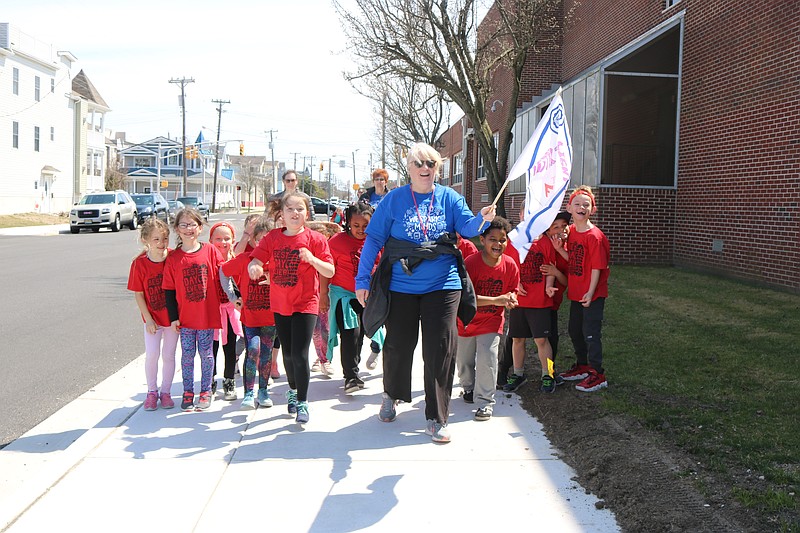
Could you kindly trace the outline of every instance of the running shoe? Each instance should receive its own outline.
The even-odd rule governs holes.
[[[247,409],[245,410],[255,409],[255,401],[254,392],[251,390],[246,390],[244,394],[243,399],[240,405],[241,409]]]
[[[233,378],[227,378],[223,380],[224,399],[228,401],[232,401],[237,399],[237,394],[235,386],[235,382]]]
[[[574,387],[575,389],[584,392],[594,392],[607,387],[608,384],[604,374],[599,373],[595,370],[591,369],[587,377]]]
[[[382,395],[382,404],[379,413],[379,419],[384,422],[391,422],[395,420],[396,416],[396,407],[397,401],[393,399],[385,392]]]
[[[308,404],[305,400],[297,404],[296,422],[302,424],[306,424],[309,420],[309,413]]]
[[[175,404],[171,397],[169,393],[163,392],[160,395],[160,401],[162,409],[171,409],[175,407]]]
[[[589,365],[578,364],[574,364],[569,370],[560,374],[563,379],[567,381],[579,381],[583,380],[588,376],[591,369]]]
[[[556,386],[556,381],[553,377],[549,375],[544,375],[541,379],[540,391],[548,393],[552,393],[555,392]]]
[[[263,388],[259,388],[258,395],[258,406],[268,408],[273,406],[273,402],[269,394],[268,389]]]
[[[204,411],[210,408],[211,402],[211,393],[208,391],[201,391],[198,400],[196,408],[199,411]]]
[[[446,424],[442,424],[434,420],[428,420],[425,433],[431,436],[433,441],[439,443],[447,443],[451,441],[451,436]]]
[[[493,408],[490,406],[486,406],[478,409],[477,410],[473,418],[477,421],[485,421],[490,420],[493,414]]]
[[[297,397],[297,391],[292,389],[291,389],[286,392],[287,406],[287,410],[289,414],[293,414],[297,413],[298,404]]]
[[[158,399],[158,391],[149,391],[146,396],[144,403],[144,410],[149,411],[154,411],[157,409]]]
[[[506,392],[513,392],[517,390],[520,386],[527,382],[527,378],[524,374],[522,375],[512,374],[508,379],[507,383],[503,389]]]
[[[191,391],[184,391],[182,398],[181,407],[182,411],[189,411],[194,410],[194,393]]]

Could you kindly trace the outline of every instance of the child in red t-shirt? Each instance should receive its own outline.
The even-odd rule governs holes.
[[[569,197],[567,209],[572,215],[574,223],[570,228],[566,250],[560,248],[559,253],[569,259],[567,298],[571,301],[569,331],[576,355],[576,362],[571,369],[560,375],[564,380],[580,381],[576,386],[577,391],[592,392],[607,387],[607,382],[602,364],[603,360],[601,334],[605,298],[608,294],[608,286],[610,251],[609,241],[602,231],[589,220],[596,211],[596,200],[589,186],[579,186]]]
[[[513,259],[504,254],[507,243],[507,235],[511,228],[510,223],[497,215],[480,237],[483,252],[467,257],[463,262],[475,289],[477,301],[477,314],[466,327],[458,320],[458,342],[456,365],[464,399],[468,403],[476,403],[475,421],[484,421],[492,418],[497,376],[499,343],[504,324],[504,309],[517,306],[516,290],[519,284],[519,270]]]
[[[355,295],[355,276],[357,272],[361,252],[366,236],[366,229],[373,212],[372,206],[364,201],[348,206],[345,212],[345,231],[331,237],[329,244],[335,267],[335,276],[330,279],[321,277],[321,291],[320,310],[326,312],[330,311],[328,319],[330,330],[327,340],[327,355],[331,355],[333,349],[338,343],[339,335],[341,338],[340,354],[345,383],[344,387],[345,393],[350,394],[364,388],[364,383],[358,375],[364,334],[361,326],[363,309]]]
[[[265,275],[255,281],[248,276],[249,254],[241,254],[221,266],[223,275],[231,277],[239,288],[241,296],[234,304],[241,309],[241,316],[247,348],[243,374],[244,395],[241,405],[242,409],[255,409],[256,399],[254,391],[256,372],[259,378],[258,405],[262,407],[272,407],[273,402],[270,397],[268,389],[274,341],[277,335],[273,313],[270,304],[270,285]],[[274,223],[267,217],[260,217],[250,227],[253,242],[256,246],[263,236],[273,229]]]
[[[219,268],[223,260],[219,252],[212,244],[198,242],[203,225],[203,219],[199,212],[191,207],[178,211],[174,225],[181,245],[167,256],[162,285],[165,291],[166,301],[170,321],[174,331],[179,332],[182,352],[181,365],[184,392],[180,409],[187,411],[194,409],[194,354],[199,353],[201,364],[201,379],[197,410],[205,410],[210,407],[214,359],[212,349],[214,330],[221,327],[219,289]]]
[[[171,387],[175,372],[175,354],[179,335],[170,325],[162,282],[165,263],[168,253],[169,227],[156,217],[150,217],[140,227],[140,240],[144,247],[143,251],[132,261],[127,288],[133,292],[144,323],[145,354],[145,370],[147,386],[147,393],[143,408],[148,411],[155,410],[160,399],[162,409],[170,409],[175,406],[171,396]],[[160,396],[157,384],[159,357],[162,362],[162,383]]]
[[[251,255],[251,261],[248,268],[250,279],[260,279],[264,274],[264,264],[268,263],[270,287],[270,304],[275,315],[276,326],[283,352],[285,368],[290,389],[287,393],[287,406],[289,413],[296,413],[296,422],[308,423],[309,415],[307,398],[309,378],[308,352],[319,309],[319,274],[331,278],[335,273],[327,239],[321,234],[306,227],[311,207],[310,199],[298,190],[283,195],[281,202],[281,212],[285,228],[273,230],[263,237]]]
[[[327,307],[323,309],[323,302],[327,300],[327,295],[323,295],[324,288],[322,285],[324,277],[320,277],[320,307],[318,316],[312,336],[312,340],[317,357],[314,361],[311,367],[312,372],[321,372],[325,377],[330,379],[333,374],[333,368],[328,357],[328,341],[330,332],[328,312]],[[342,226],[336,223],[319,221],[311,221],[308,225],[309,229],[319,232],[329,240],[334,236],[342,232]]]

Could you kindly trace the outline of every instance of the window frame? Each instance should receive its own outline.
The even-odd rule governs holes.
[[[19,68],[13,66],[12,73],[12,95],[19,95],[20,75]]]
[[[12,121],[12,148],[19,148],[19,121]]]
[[[40,127],[38,126],[34,126],[34,151],[39,152],[40,152]]]

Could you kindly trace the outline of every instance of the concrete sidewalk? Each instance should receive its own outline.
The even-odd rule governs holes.
[[[416,353],[412,403],[399,405],[396,421],[382,424],[377,417],[382,389],[380,369],[361,373],[367,388],[351,396],[344,395],[340,369],[332,379],[312,373],[309,423],[300,427],[287,412],[284,397],[287,385],[283,376],[270,388],[275,407],[240,411],[240,400],[228,402],[218,398],[207,412],[182,412],[178,409],[147,412],[141,407],[145,389],[142,356],[0,451],[0,532],[39,532],[53,528],[85,532],[129,531],[218,532],[250,527],[275,531],[347,532],[352,531],[475,531],[522,527],[536,530],[610,532],[619,530],[611,511],[594,507],[597,499],[572,480],[574,472],[557,457],[537,422],[520,407],[517,396],[499,393],[493,420],[474,422],[472,407],[461,400],[455,386],[450,421],[452,443],[437,446],[424,432],[425,423],[421,357]],[[179,404],[180,364],[172,396]],[[237,376],[238,395],[243,393]]]

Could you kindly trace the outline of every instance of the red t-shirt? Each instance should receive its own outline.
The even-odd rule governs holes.
[[[319,232],[306,228],[297,235],[290,236],[284,235],[284,228],[276,228],[263,237],[249,257],[258,259],[268,266],[271,285],[271,305],[273,312],[287,317],[298,312],[303,313],[318,314],[319,304],[319,278],[317,270],[309,264],[300,261],[299,250],[304,247],[320,260],[333,264],[333,259],[331,255],[327,239]]]
[[[219,267],[222,262],[221,254],[212,244],[200,243],[200,249],[191,253],[186,253],[180,248],[170,253],[165,263],[162,287],[166,290],[175,290],[181,326],[199,330],[221,328],[219,290],[216,288],[220,286]]]
[[[552,309],[558,310],[562,302],[566,292],[567,287],[559,282],[557,277],[554,286],[558,289],[552,299],[553,301]],[[559,252],[554,249],[555,253],[555,262],[557,269],[567,276],[568,273],[568,260],[563,257]]]
[[[554,263],[556,252],[548,238],[542,237],[532,243],[524,262],[520,265],[518,252],[510,243],[506,249],[506,253],[513,258],[520,269],[520,282],[527,295],[518,294],[518,307],[525,308],[552,308],[554,300],[545,293],[546,283],[546,277],[539,268],[544,264]]]
[[[270,284],[259,285],[260,282],[266,280],[266,275],[256,280],[250,279],[247,268],[251,258],[243,253],[222,265],[222,270],[225,275],[233,279],[240,291],[243,303],[241,311],[241,321],[243,325],[250,327],[275,326],[274,315],[270,306]]]
[[[329,240],[330,252],[333,258],[335,269],[335,276],[330,280],[330,284],[338,286],[355,293],[355,276],[357,272],[362,248],[365,241],[354,238],[349,233],[343,232],[335,235]]]
[[[149,259],[146,253],[141,253],[131,264],[127,289],[131,291],[143,293],[147,308],[153,319],[158,326],[166,327],[171,326],[166,306],[165,294],[162,286],[163,274],[166,261],[156,262]]]
[[[513,259],[505,255],[501,256],[501,262],[496,266],[490,266],[485,263],[481,254],[474,254],[464,260],[466,270],[474,286],[477,296],[497,296],[511,292],[516,292],[519,282],[519,270]],[[504,306],[488,305],[486,306],[478,306],[476,315],[465,328],[459,319],[458,324],[458,335],[462,337],[470,337],[490,333],[502,333],[504,322]]]
[[[607,238],[599,228],[595,227],[581,233],[576,230],[574,224],[570,226],[569,236],[567,241],[569,254],[568,283],[568,298],[573,301],[580,301],[589,289],[591,281],[591,272],[595,269],[600,270],[600,278],[593,296],[593,300],[602,297],[608,297],[608,287],[607,283],[609,274],[610,246]]]
[[[459,236],[459,241],[457,246],[461,252],[464,259],[474,254],[478,253],[477,247],[469,240]]]

